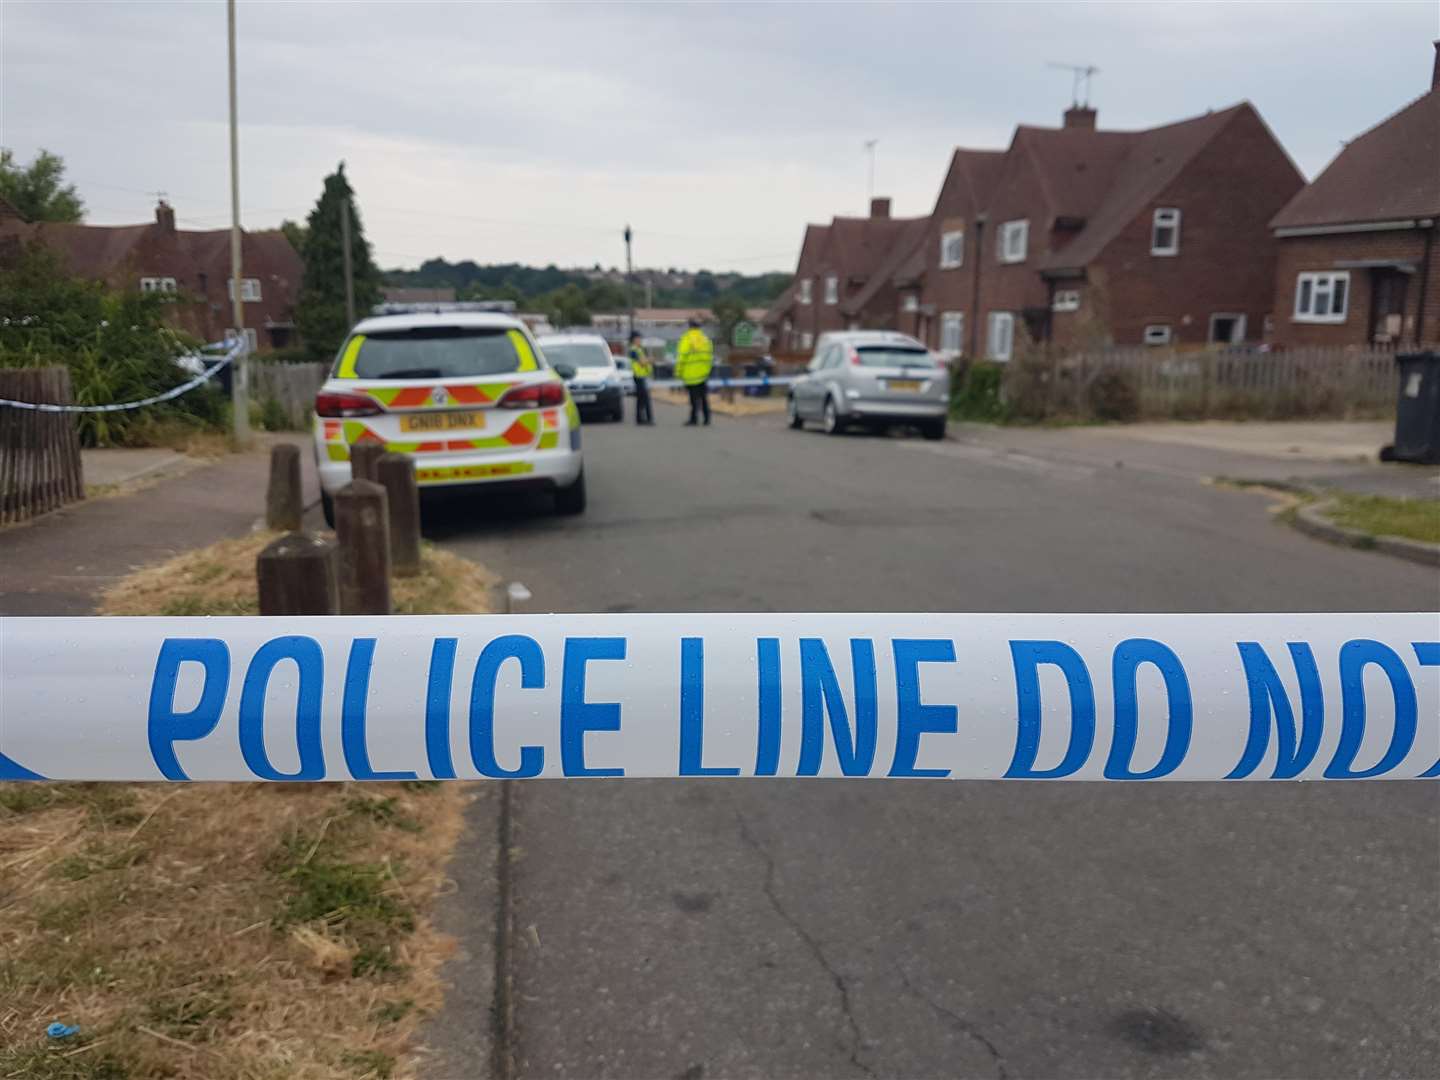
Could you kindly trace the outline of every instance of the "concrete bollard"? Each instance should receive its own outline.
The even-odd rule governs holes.
[[[336,532],[339,549],[338,568],[340,614],[391,614],[389,528],[385,489],[378,484],[358,478],[341,488],[334,497]]]
[[[350,448],[350,456],[352,479],[361,479],[373,482],[378,482],[377,468],[379,459],[385,452],[384,444],[376,442],[354,443]]]
[[[417,575],[421,568],[421,522],[418,490],[413,459],[404,454],[388,453],[379,458],[377,469],[379,483],[386,489],[388,507],[391,563],[392,569],[397,576],[406,577]]]
[[[293,532],[271,542],[258,554],[256,567],[259,598],[259,614],[264,615],[339,615],[339,598],[335,542],[328,539],[297,532]]]
[[[266,502],[266,526],[273,531],[296,532],[301,528],[303,506],[300,454],[299,447],[290,443],[283,443],[272,447]]]

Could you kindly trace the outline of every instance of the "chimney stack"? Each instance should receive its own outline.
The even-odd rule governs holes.
[[[891,199],[887,197],[883,198],[876,197],[871,199],[870,210],[870,217],[873,219],[888,219],[891,215]]]
[[[1063,129],[1095,130],[1097,125],[1097,110],[1088,106],[1073,105],[1063,113]]]
[[[1440,90],[1440,40],[1434,41],[1435,54],[1434,65],[1432,71],[1432,78],[1431,91]]]
[[[156,221],[162,231],[172,233],[176,232],[174,210],[164,199],[160,199],[157,205],[155,213]]]

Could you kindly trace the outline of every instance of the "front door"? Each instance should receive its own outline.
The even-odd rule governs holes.
[[[1377,269],[1372,272],[1372,292],[1370,340],[1380,344],[1397,342],[1403,336],[1405,304],[1409,280],[1409,275],[1393,269]]]

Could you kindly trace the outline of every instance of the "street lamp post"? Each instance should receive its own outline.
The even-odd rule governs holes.
[[[230,236],[232,312],[239,353],[233,364],[232,379],[232,435],[237,447],[244,448],[250,441],[248,406],[248,353],[243,306],[242,281],[242,246],[238,184],[238,149],[235,0],[227,0],[229,120],[232,221]]]
[[[628,327],[627,336],[634,333],[634,307],[632,289],[633,272],[631,251],[632,231],[628,223],[623,232],[626,249],[626,269],[625,286],[628,315]]]

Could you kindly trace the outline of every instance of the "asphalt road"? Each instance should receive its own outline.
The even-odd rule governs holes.
[[[511,786],[513,928],[505,928],[514,1026],[502,1028],[502,1059],[521,1077],[723,1078],[728,1077],[1437,1077],[1440,1062],[1440,784],[1111,785],[893,781],[528,781]],[[592,509],[580,520],[558,520],[520,504],[483,516],[437,515],[433,538],[532,588],[535,611],[1267,611],[1435,609],[1436,572],[1379,555],[1331,548],[1273,523],[1262,498],[1094,459],[946,443],[788,432],[779,417],[717,421],[711,429],[682,429],[678,410],[659,409],[660,427],[598,426],[585,430]],[[440,1075],[484,1075],[491,1046],[490,985],[474,958],[491,955],[495,800],[486,795],[458,861],[450,926],[465,933],[456,989],[439,1024]]]

